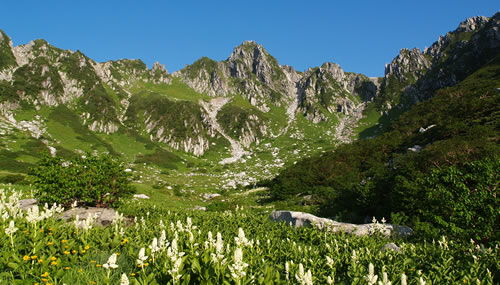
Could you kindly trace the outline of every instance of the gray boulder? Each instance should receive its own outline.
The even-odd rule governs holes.
[[[96,215],[95,224],[101,226],[107,226],[111,225],[112,221],[114,220],[117,213],[114,209],[89,207],[90,208],[75,208],[62,212],[62,218],[67,222],[74,218],[78,215],[80,221],[85,220],[90,215]]]
[[[33,207],[33,206],[37,205],[38,201],[35,199],[21,199],[23,200],[19,200],[19,208],[23,210],[28,210],[28,209]]]
[[[270,220],[280,222],[285,222],[295,227],[301,227],[303,226],[310,227],[314,226],[320,229],[332,232],[342,232],[359,236],[371,235],[378,232],[386,236],[408,236],[413,234],[413,230],[407,227],[399,226],[388,224],[381,224],[377,223],[361,224],[362,225],[338,222],[325,218],[321,218],[307,213],[292,211],[273,211],[270,215]]]
[[[215,198],[221,196],[221,194],[215,193],[211,194],[209,193],[205,193],[204,192],[203,197],[205,200],[210,200]]]
[[[134,198],[143,199],[150,199],[150,197],[144,194],[134,194],[133,196]]]
[[[403,250],[395,244],[393,243],[388,243],[386,244],[380,249],[382,252],[389,251],[401,252]]]

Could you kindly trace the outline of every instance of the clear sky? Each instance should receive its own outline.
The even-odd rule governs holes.
[[[290,65],[301,71],[328,61],[337,63],[346,71],[363,73],[369,76],[383,76],[384,66],[396,56],[401,48],[424,48],[431,45],[442,34],[454,29],[466,18],[478,15],[491,16],[500,9],[499,1],[495,0],[458,0],[386,1],[382,0],[356,1],[325,1],[321,0],[301,1],[262,0],[232,1],[213,0],[195,1],[186,0],[170,1],[89,0],[41,1],[12,0],[1,3],[0,28],[11,37],[15,45],[25,44],[34,39],[43,38],[56,47],[81,51],[98,62],[124,58],[141,58],[150,68],[155,61],[163,63],[170,72],[176,71],[204,56],[217,60],[227,59],[234,48],[246,40],[253,40],[262,45],[282,64]]]

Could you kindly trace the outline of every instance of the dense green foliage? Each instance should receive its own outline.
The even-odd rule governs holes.
[[[245,129],[254,128],[249,130],[254,133],[258,134],[258,127],[256,124],[255,120],[251,120],[250,115],[259,116],[257,112],[252,110],[248,110],[241,108],[237,106],[227,104],[218,112],[217,116],[217,120],[221,126],[225,133],[226,133],[233,138],[238,139],[242,134]]]
[[[0,40],[0,71],[6,68],[15,66],[17,65],[15,57],[9,44],[9,39],[7,35],[1,30],[0,31],[0,38],[2,38],[2,40]]]
[[[122,163],[114,159],[108,155],[97,156],[87,153],[86,155],[76,156],[73,159],[66,161],[59,157],[52,157],[48,155],[43,156],[38,163],[37,167],[33,168],[30,173],[33,178],[34,184],[36,188],[36,195],[41,203],[55,203],[67,206],[76,201],[81,204],[92,206],[103,207],[109,206],[115,204],[120,197],[130,195],[133,191],[128,176]]]
[[[495,83],[500,81],[500,55],[494,60],[456,86],[438,91],[433,99],[416,105],[393,122],[388,132],[376,138],[341,146],[334,152],[305,160],[285,170],[269,183],[271,194],[276,199],[288,199],[298,194],[314,194],[319,204],[318,212],[327,216],[335,215],[347,220],[360,222],[367,216],[388,217],[392,215],[394,219],[420,229],[422,234],[429,234],[434,237],[443,234],[486,241],[499,239],[499,235],[492,230],[500,227],[498,196],[498,164],[500,149],[498,144],[500,117],[500,100]],[[452,201],[443,201],[441,205],[428,202],[443,195]],[[415,145],[422,147],[420,151],[411,151]],[[422,201],[428,201],[427,205],[423,205]]]
[[[498,284],[500,251],[498,247],[488,247],[470,242],[462,243],[442,237],[436,242],[411,243],[400,240],[390,240],[376,234],[367,238],[325,232],[312,228],[294,228],[284,223],[274,223],[268,220],[267,214],[240,208],[219,212],[184,211],[176,212],[164,207],[154,207],[135,201],[121,204],[120,212],[138,219],[129,219],[129,223],[117,217],[110,227],[98,227],[84,221],[66,223],[55,218],[58,208],[47,209],[41,208],[39,212],[31,211],[23,215],[17,205],[19,196],[1,188],[0,203],[0,215],[5,218],[0,221],[0,283],[5,284],[119,284],[124,273],[130,284],[329,284],[330,280],[336,284],[366,284],[367,277],[383,279],[384,274],[392,284],[400,284],[403,273],[409,284],[476,284]],[[402,251],[380,250],[389,241],[397,243]],[[370,263],[374,269],[370,275]]]

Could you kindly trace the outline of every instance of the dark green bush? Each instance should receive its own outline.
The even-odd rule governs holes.
[[[123,164],[108,155],[95,156],[88,153],[83,156],[75,156],[72,160],[66,161],[59,157],[52,157],[48,155],[44,155],[39,162],[37,167],[31,169],[30,174],[34,179],[34,185],[36,189],[36,195],[41,203],[56,203],[67,206],[76,200],[87,206],[105,207],[112,206],[117,202],[120,197],[129,195],[133,193],[133,189],[130,185],[130,179]]]

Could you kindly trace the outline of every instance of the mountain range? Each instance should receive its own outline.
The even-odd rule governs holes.
[[[98,63],[79,51],[62,50],[41,39],[15,47],[6,33],[0,30],[0,133],[3,138],[0,147],[0,175],[7,177],[25,174],[44,151],[67,157],[85,151],[107,152],[122,158],[137,172],[136,182],[148,180],[141,175],[155,172],[152,184],[182,184],[180,177],[187,173],[205,176],[195,187],[206,189],[219,187],[228,188],[255,183],[260,179],[271,178],[281,169],[305,157],[313,156],[333,149],[340,144],[378,136],[388,129],[393,121],[415,105],[432,98],[437,90],[456,85],[498,57],[500,49],[500,13],[490,17],[472,17],[460,23],[456,30],[447,33],[423,51],[416,49],[403,49],[385,68],[385,77],[371,78],[359,73],[346,72],[337,64],[328,62],[300,73],[290,66],[282,65],[260,45],[253,41],[247,41],[236,47],[226,60],[218,62],[205,57],[171,74],[157,61],[150,70],[141,60],[125,59]]]

